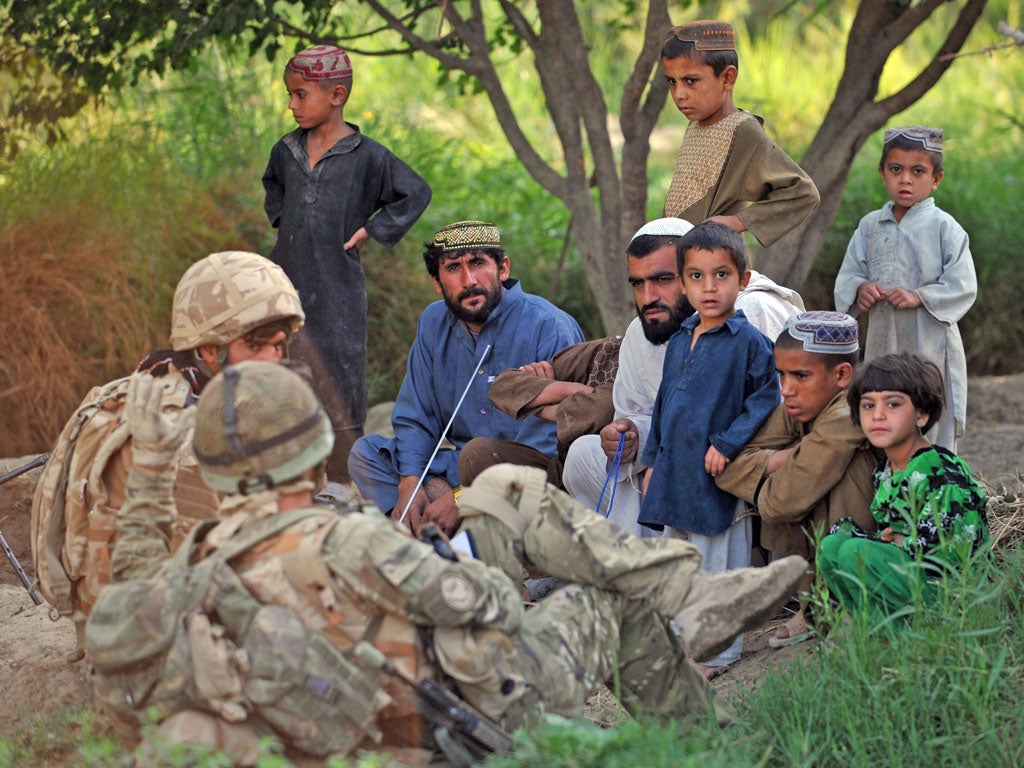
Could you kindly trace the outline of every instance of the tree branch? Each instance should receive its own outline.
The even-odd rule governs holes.
[[[533,178],[551,194],[564,201],[568,199],[568,187],[565,179],[553,169],[535,149],[525,134],[511,105],[490,56],[489,48],[484,32],[483,18],[478,16],[479,21],[476,25],[467,23],[449,3],[441,7],[445,18],[469,49],[473,67],[464,70],[477,77],[487,94],[499,124],[516,155]],[[479,13],[479,3],[474,3],[475,10]]]
[[[952,64],[952,59],[946,56],[957,51],[961,48],[983,12],[987,0],[968,0],[933,60],[909,83],[902,89],[879,102],[879,106],[885,113],[887,118],[902,111],[917,101],[931,89]]]
[[[301,40],[305,40],[319,44],[343,47],[349,52],[370,56],[382,56],[411,53],[412,48],[381,51],[373,51],[359,50],[347,46],[339,46],[340,43],[372,37],[389,28],[387,24],[366,31],[351,35],[345,35],[334,38],[328,38],[295,26],[275,13],[273,0],[265,0],[264,6],[269,21],[283,32]],[[439,5],[435,2],[426,4],[413,10],[401,17],[396,17],[401,24],[411,29],[422,16],[428,11],[436,9]]]
[[[666,0],[650,0],[645,26],[644,42],[625,85],[620,103],[620,124],[624,135],[627,139],[644,135],[649,136],[661,112],[668,90],[666,81],[662,78],[652,76],[652,72],[658,67],[662,46],[661,35],[671,27]],[[647,94],[646,101],[642,101],[645,90]]]
[[[608,129],[608,112],[603,93],[593,74],[588,57],[589,49],[572,0],[548,0],[541,4],[542,34],[550,34],[547,28],[548,22],[557,24],[553,30],[557,35],[561,51],[568,63],[571,76],[569,87],[575,86],[578,94],[577,102],[580,116],[589,139],[588,143],[595,166],[594,178],[600,193],[602,207],[613,206],[605,220],[617,217],[615,209],[620,198],[618,170]],[[548,95],[548,100],[558,100],[567,90],[564,83]],[[554,10],[554,14],[545,14],[544,7]]]
[[[440,62],[443,67],[476,75],[475,64],[471,59],[466,59],[446,53],[437,42],[432,42],[415,34],[411,27],[407,26],[378,0],[361,0],[385,20],[387,28],[397,32],[412,49],[426,54]],[[443,14],[448,18],[445,8],[450,6],[445,4],[441,8]]]
[[[1005,21],[999,21],[997,27],[997,31],[1002,35],[1010,38],[1011,42],[985,46],[980,49],[952,54],[947,53],[940,57],[943,60],[950,60],[961,57],[990,54],[998,50],[1024,46],[1024,29],[1014,29],[1008,25]]]

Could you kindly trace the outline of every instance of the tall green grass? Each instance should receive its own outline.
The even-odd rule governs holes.
[[[1024,764],[1024,660],[1024,547],[1005,550],[997,561],[980,562],[944,585],[936,602],[913,604],[896,620],[876,621],[819,608],[819,623],[836,627],[808,653],[768,672],[753,690],[734,693],[735,722],[722,730],[710,720],[686,725],[629,719],[614,729],[603,729],[585,721],[557,720],[530,733],[518,733],[515,753],[488,762],[493,767],[576,768],[678,768],[754,766],[761,768],[917,768],[1010,768]],[[28,766],[61,765],[70,768],[129,764],[129,751],[116,740],[102,734],[95,719],[85,711],[60,715],[64,728],[36,722],[0,741],[0,764]],[[160,765],[222,766],[217,757],[167,749]],[[262,768],[283,768],[292,765],[267,745]],[[379,755],[356,763],[367,768],[387,763]],[[56,742],[44,735],[56,731],[60,734]]]
[[[554,725],[523,737],[515,754],[492,763],[497,766],[544,766],[548,768],[635,766],[742,766],[832,768],[927,766],[1007,768],[1024,764],[1024,735],[1018,726],[1024,717],[1023,639],[1021,613],[1024,590],[1024,550],[1011,550],[998,567],[982,564],[945,586],[937,603],[911,605],[900,619],[874,623],[861,615],[841,622],[839,613],[823,611],[838,628],[807,656],[769,672],[754,691],[736,694],[737,721],[723,730],[712,724],[698,725],[684,734],[674,724],[634,723],[610,733],[582,724]]]

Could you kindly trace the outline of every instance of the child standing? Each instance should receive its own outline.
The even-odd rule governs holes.
[[[651,430],[640,461],[650,467],[645,476],[639,523],[665,531],[664,535],[690,539],[701,551],[703,568],[713,573],[750,565],[751,529],[749,517],[736,522],[737,498],[717,488],[713,479],[735,457],[779,403],[780,393],[770,342],[735,309],[735,300],[750,278],[744,242],[738,233],[719,222],[705,222],[687,233],[677,244],[677,264],[686,298],[696,310],[668,343],[661,382],[651,418]],[[739,658],[742,637],[732,647],[708,663],[702,671],[711,677],[713,667],[724,667]]]
[[[685,133],[664,208],[664,215],[699,223],[709,218],[723,223],[738,232],[749,230],[763,246],[768,246],[802,223],[817,207],[820,195],[808,175],[769,138],[762,127],[763,119],[734,106],[732,93],[739,72],[732,25],[722,21],[696,21],[671,28],[662,51],[662,64],[674,103],[690,122]]]
[[[852,519],[839,522],[821,542],[818,554],[819,570],[832,595],[845,607],[866,609],[873,613],[890,613],[909,603],[916,592],[934,596],[936,586],[929,579],[944,569],[961,565],[964,557],[988,542],[984,494],[964,461],[941,446],[933,446],[923,434],[939,419],[943,408],[943,379],[936,365],[918,356],[903,353],[876,358],[864,366],[847,393],[852,417],[874,447],[884,450],[886,457],[874,475],[875,494],[870,510],[881,531],[876,535],[866,534]]]
[[[351,92],[352,70],[348,55],[339,48],[321,45],[300,52],[289,60],[283,77],[289,94],[289,107],[299,127],[274,144],[263,179],[267,215],[279,234],[270,258],[281,265],[298,290],[306,316],[305,334],[297,339],[293,355],[312,365],[315,391],[327,411],[335,431],[335,447],[328,461],[328,479],[347,480],[347,456],[352,443],[361,435],[366,413],[366,359],[367,297],[358,249],[371,237],[390,247],[398,243],[427,207],[432,193],[426,182],[385,147],[360,133],[358,126],[344,120],[344,108]]]
[[[957,324],[974,303],[977,293],[977,281],[967,234],[951,216],[938,208],[931,195],[943,178],[943,131],[937,128],[913,126],[886,130],[879,172],[892,200],[862,219],[851,241],[836,279],[834,295],[837,310],[856,315],[858,311],[869,313],[864,360],[902,351],[918,354],[934,362],[943,373],[948,401],[944,414],[931,432],[931,441],[955,452],[965,424],[967,389],[966,357]]]

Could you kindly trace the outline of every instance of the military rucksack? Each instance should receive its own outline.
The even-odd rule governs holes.
[[[124,499],[124,485],[131,465],[130,432],[124,415],[129,376],[92,389],[63,428],[40,475],[33,498],[31,517],[31,540],[34,570],[41,593],[60,615],[72,615],[79,624],[89,612],[101,588],[110,581],[110,564],[118,511]],[[171,536],[176,545],[197,520],[213,516],[218,503],[217,494],[203,484],[190,451],[180,467],[174,494],[180,517]],[[181,408],[189,396],[188,384],[175,369],[166,375],[177,378],[175,395]]]
[[[95,703],[114,723],[135,728],[178,711],[197,710],[214,714],[229,722],[248,722],[259,732],[275,732],[286,744],[318,757],[348,753],[368,737],[376,742],[381,737],[374,724],[376,713],[390,701],[380,688],[380,670],[364,669],[304,622],[295,611],[281,605],[267,605],[256,600],[229,564],[233,558],[309,516],[324,515],[323,509],[301,509],[264,518],[238,532],[213,553],[191,565],[190,560],[212,522],[199,525],[154,577],[113,583],[103,589],[86,625],[86,649],[94,666],[93,691]]]

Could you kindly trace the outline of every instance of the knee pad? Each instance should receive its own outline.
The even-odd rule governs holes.
[[[459,500],[460,516],[465,519],[481,515],[497,518],[517,536],[522,536],[528,525],[540,511],[547,480],[546,472],[541,469],[505,463],[487,468],[475,480],[471,486],[465,488]]]
[[[527,527],[540,511],[546,484],[546,473],[540,469],[509,464],[501,464],[484,470],[460,496],[459,505],[462,527],[472,533],[478,556],[487,564],[502,569],[515,583],[520,583],[528,577],[522,537]]]
[[[215,750],[222,750],[231,760],[235,766],[255,766],[260,754],[260,742],[269,732],[261,733],[246,723],[229,723],[207,713],[196,710],[185,710],[174,713],[163,721],[156,730],[156,739],[172,745],[190,745]],[[156,757],[150,752],[155,745],[147,741],[142,751],[145,756]]]

